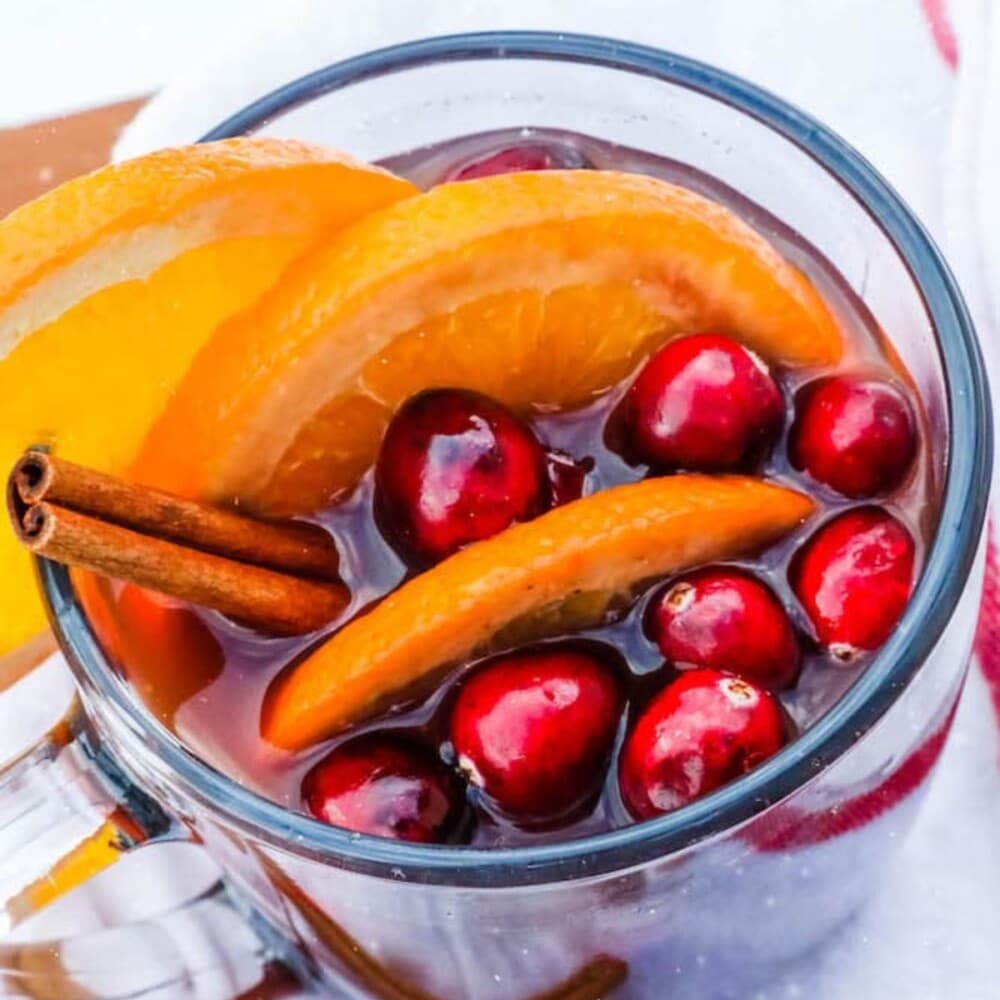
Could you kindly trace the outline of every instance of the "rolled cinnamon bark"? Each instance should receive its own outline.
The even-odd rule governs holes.
[[[14,518],[14,528],[23,545],[38,556],[120,579],[216,611],[275,635],[296,635],[319,629],[337,617],[348,604],[349,594],[343,584],[299,578],[183,546],[161,538],[148,535],[43,501],[24,508],[20,521]]]
[[[568,979],[551,989],[535,995],[527,1000],[602,1000],[610,998],[615,989],[626,980],[629,968],[625,962],[617,958],[605,955],[599,955],[588,962]]]
[[[285,573],[337,581],[339,558],[334,540],[318,526],[301,522],[275,522],[258,520],[114,478],[38,450],[28,450],[10,473],[12,486],[22,504],[28,506],[44,501],[115,524],[218,555]]]

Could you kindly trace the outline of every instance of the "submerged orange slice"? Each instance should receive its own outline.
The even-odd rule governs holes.
[[[374,456],[388,415],[410,394],[430,386],[458,386],[483,391],[518,408],[580,405],[623,378],[640,358],[672,334],[706,328],[732,334],[772,361],[791,367],[833,363],[842,351],[841,331],[816,291],[798,270],[730,211],[688,190],[648,177],[600,171],[550,172],[501,176],[439,187],[368,217],[325,248],[304,256],[256,306],[220,329],[199,356],[146,443],[136,473],[140,478],[180,492],[243,502],[272,513],[312,510],[353,485]]]
[[[301,251],[365,214],[415,192],[410,183],[321,147],[296,142],[252,138],[162,151],[73,180],[0,220],[0,467],[4,476],[26,446],[43,441],[55,445],[63,456],[105,471],[118,471],[126,465],[196,351],[221,321],[254,300]],[[4,518],[0,529],[0,656],[45,627],[27,559]]]
[[[444,666],[462,661],[487,647],[493,637],[516,624],[523,639],[528,619],[545,622],[552,610],[571,600],[596,610],[645,581],[711,561],[736,557],[775,541],[802,522],[813,510],[813,502],[800,492],[752,478],[678,475],[617,487],[571,503],[473,545],[404,584],[370,612],[350,622],[281,680],[269,697],[262,722],[265,739],[289,750],[306,747],[373,712],[399,691]]]

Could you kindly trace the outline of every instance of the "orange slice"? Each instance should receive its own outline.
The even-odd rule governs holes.
[[[306,747],[376,710],[399,691],[444,666],[460,662],[484,649],[494,636],[518,623],[522,637],[527,619],[546,620],[551,610],[583,596],[601,595],[597,608],[645,581],[711,561],[732,558],[771,543],[801,523],[814,510],[812,500],[797,491],[751,478],[678,475],[617,487],[571,503],[465,549],[401,586],[370,612],[350,622],[284,677],[271,693],[264,712],[263,733],[270,742],[290,750]]]
[[[136,471],[140,478],[183,493],[241,501],[272,513],[312,510],[352,485],[371,462],[390,411],[418,389],[446,385],[479,389],[519,409],[582,404],[626,375],[639,359],[672,334],[708,327],[733,334],[772,361],[792,367],[833,363],[843,350],[841,332],[819,295],[799,271],[730,211],[690,191],[650,177],[598,171],[554,171],[501,176],[439,187],[368,217],[328,246],[306,256],[252,309],[221,329],[204,348],[145,446]]]
[[[173,729],[176,712],[188,701],[213,682],[224,669],[224,652],[217,639],[193,610],[170,598],[129,584],[119,587],[106,578],[77,571],[74,575],[75,587],[94,631],[109,657],[122,672],[146,705],[161,722]]]
[[[40,441],[55,444],[63,456],[110,472],[124,468],[198,348],[221,321],[256,298],[303,249],[368,213],[416,191],[409,183],[323,148],[302,143],[257,138],[166,150],[71,181],[0,220],[0,468],[3,476],[26,446]],[[0,656],[45,627],[27,559],[4,518],[0,530]]]

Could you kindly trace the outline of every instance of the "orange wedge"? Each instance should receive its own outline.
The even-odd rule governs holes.
[[[325,149],[297,142],[255,138],[160,151],[71,181],[0,220],[0,471],[3,477],[26,446],[42,441],[56,445],[61,455],[109,472],[124,468],[195,353],[219,322],[257,298],[297,254],[363,215],[416,191],[409,183]],[[4,518],[0,532],[0,656],[45,627],[27,561]]]
[[[178,710],[217,678],[224,666],[224,652],[218,641],[195,612],[168,597],[128,584],[117,588],[108,579],[83,572],[75,572],[74,584],[95,634],[111,660],[124,674],[145,704],[161,722],[172,728]]]
[[[202,352],[143,448],[136,475],[177,492],[240,501],[271,513],[312,510],[353,485],[373,459],[387,416],[418,389],[444,385],[479,389],[518,408],[571,406],[585,402],[624,377],[642,356],[672,334],[707,327],[734,335],[772,361],[791,367],[832,363],[842,354],[842,333],[814,287],[762,238],[728,210],[688,190],[648,177],[601,171],[549,172],[499,176],[440,187],[368,217],[331,244],[303,257],[256,306],[219,330]]]
[[[277,746],[294,750],[306,747],[373,712],[402,690],[444,666],[460,662],[487,648],[494,636],[517,623],[523,637],[528,619],[546,620],[552,610],[569,601],[598,594],[595,611],[645,581],[711,561],[732,558],[769,544],[796,527],[814,510],[812,501],[801,493],[753,478],[678,475],[617,487],[571,503],[461,551],[391,593],[375,609],[349,623],[284,677],[270,694],[263,718],[264,737]]]

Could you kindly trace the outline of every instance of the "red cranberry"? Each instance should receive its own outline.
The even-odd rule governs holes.
[[[887,639],[901,616],[911,592],[914,568],[914,540],[905,526],[881,508],[865,507],[848,510],[824,524],[807,542],[793,560],[791,574],[793,588],[813,624],[820,642],[838,659],[851,660],[859,651],[875,649]]]
[[[579,169],[587,165],[582,156],[573,148],[539,143],[527,143],[505,148],[472,161],[450,173],[447,180],[468,180],[508,173],[557,169]]]
[[[769,588],[750,574],[731,568],[701,570],[679,578],[654,597],[649,609],[648,630],[664,656],[680,669],[709,668],[739,676],[773,690],[788,686],[796,677],[800,663],[800,653],[794,630],[784,607]]]
[[[890,491],[900,483],[913,460],[916,450],[915,420],[907,399],[898,389],[887,383],[855,376],[838,376],[823,379],[806,387],[798,396],[796,418],[789,435],[789,454],[793,465],[842,494],[851,497],[867,497]]]
[[[592,460],[576,461],[568,454],[557,450],[551,450],[546,453],[546,464],[552,508],[559,506],[580,498],[585,490],[587,472],[594,466]]]
[[[707,471],[724,471],[747,467],[770,445],[780,429],[784,413],[783,396],[764,362],[750,351],[724,335],[705,333],[670,341],[647,361],[625,398],[625,431],[636,458],[657,468],[678,468]]]
[[[375,500],[380,522],[403,552],[425,563],[436,562],[472,542],[492,536],[517,521],[529,520],[547,507],[548,491],[544,454],[531,429],[500,404],[478,393],[453,389],[435,389],[418,394],[401,407],[387,429],[375,470]]]
[[[363,736],[337,747],[310,770],[303,781],[302,794],[305,807],[311,815],[333,825],[368,834],[421,843],[444,842],[458,825],[463,811],[462,795],[451,773],[437,761],[416,747],[384,736]]]
[[[776,697],[750,682],[712,670],[702,669],[685,673],[668,685],[648,706],[625,743],[620,764],[620,789],[626,806],[635,819],[644,820],[681,807],[752,770],[784,745],[788,737],[788,722]]]
[[[623,704],[622,692],[614,673],[593,656],[576,650],[550,648],[496,658],[462,684],[451,720],[451,738],[461,766],[473,783],[482,788],[500,810],[523,821],[536,822],[565,817],[590,799],[598,788],[611,751]]]

